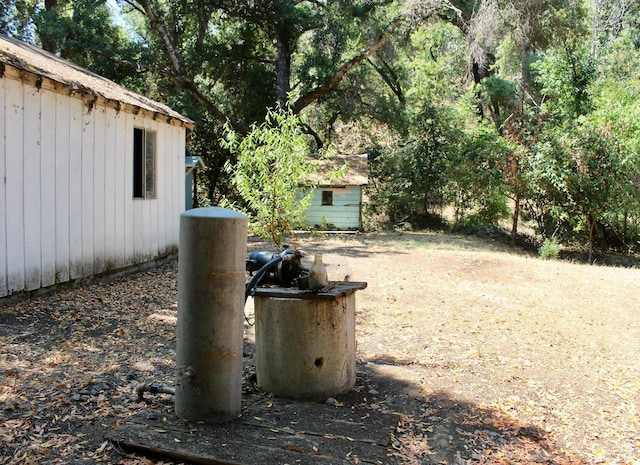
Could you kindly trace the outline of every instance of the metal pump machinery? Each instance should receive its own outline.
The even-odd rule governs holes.
[[[251,251],[246,262],[246,269],[252,276],[246,286],[245,295],[245,301],[248,296],[252,294],[253,290],[262,283],[269,283],[278,285],[282,287],[296,287],[300,289],[307,289],[308,285],[309,267],[301,264],[302,253],[298,250],[294,249],[287,245],[285,245],[282,252],[276,253],[265,251]]]

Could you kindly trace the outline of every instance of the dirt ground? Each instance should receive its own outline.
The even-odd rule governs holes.
[[[389,440],[389,454],[406,464],[640,464],[640,270],[549,261],[510,250],[498,244],[467,237],[430,233],[298,237],[297,246],[306,253],[322,252],[331,280],[367,281],[368,288],[356,294],[358,390],[337,399],[343,405],[400,414],[401,421]],[[171,464],[170,460],[119,449],[103,437],[137,414],[172,415],[173,398],[169,395],[148,396],[144,402],[136,402],[135,386],[150,381],[172,384],[174,375],[177,262],[106,283],[94,284],[0,305],[0,464],[72,463]],[[246,325],[245,386],[253,384],[252,359],[253,327]],[[253,310],[250,300],[245,310],[250,322]],[[249,249],[264,248],[260,242],[249,242]]]

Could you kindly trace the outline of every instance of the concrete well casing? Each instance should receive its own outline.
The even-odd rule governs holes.
[[[257,382],[261,387],[279,397],[310,401],[318,401],[350,391],[355,385],[356,372],[355,355],[356,344],[355,335],[355,292],[329,299],[264,297],[255,295],[256,365]]]
[[[243,318],[247,224],[247,218],[240,213],[217,207],[191,209],[180,216],[178,288],[178,312],[177,325],[175,411],[180,418],[208,423],[217,422],[237,417],[241,410],[243,345]]]

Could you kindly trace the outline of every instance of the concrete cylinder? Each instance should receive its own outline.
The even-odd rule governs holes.
[[[257,382],[261,387],[279,397],[309,401],[318,401],[350,391],[355,385],[356,372],[355,355],[355,293],[337,296],[333,299],[299,299],[255,296],[256,366]]]
[[[178,309],[177,326],[175,411],[178,417],[198,422],[213,423],[237,417],[241,411],[243,344],[243,319],[247,222],[247,218],[240,213],[216,207],[194,209],[183,213],[180,218],[178,286]]]

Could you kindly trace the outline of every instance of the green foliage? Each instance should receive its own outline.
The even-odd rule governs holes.
[[[474,224],[497,225],[499,220],[504,218],[509,214],[506,205],[506,188],[503,177],[503,169],[511,146],[490,126],[483,123],[467,134],[459,151],[456,156],[451,158],[447,170],[447,180],[446,191],[447,199],[455,206],[457,223],[464,224],[466,215],[473,214]]]
[[[442,205],[442,192],[445,181],[448,153],[456,145],[459,134],[448,115],[434,107],[426,106],[413,120],[412,126],[414,133],[399,145],[383,151],[378,156],[374,156],[371,166],[373,180],[368,191],[372,201],[379,208],[383,208],[393,224],[410,217],[427,215],[437,207]]]
[[[640,75],[638,71],[640,67],[640,55],[633,35],[628,31],[610,43],[603,51],[599,69],[599,78],[592,87],[594,110],[589,117],[594,124],[609,130],[621,146],[626,156],[632,159],[640,153]]]
[[[538,249],[538,254],[541,259],[546,260],[554,260],[559,257],[560,249],[560,245],[557,239],[553,238],[546,238]]]
[[[630,30],[622,33],[616,40],[611,41],[601,49],[602,55],[600,70],[600,78],[594,83],[593,90],[594,110],[589,116],[590,123],[596,127],[606,129],[620,152],[619,167],[621,171],[618,182],[612,188],[616,190],[611,194],[614,200],[603,216],[603,221],[612,230],[609,236],[615,238],[614,246],[626,251],[632,244],[637,243],[639,220],[637,207],[640,203],[640,78],[637,71],[640,67],[640,57],[635,41],[635,37]]]
[[[638,88],[632,84],[636,77],[630,78],[623,73],[616,73],[615,78],[608,70],[610,58],[599,62],[585,53],[565,49],[549,52],[536,64],[537,80],[545,99],[539,133],[531,144],[530,171],[529,177],[541,203],[547,208],[547,215],[552,215],[570,231],[585,239],[591,253],[604,235],[603,226],[613,211],[623,213],[630,207],[629,200],[637,197],[637,190],[631,181],[638,167],[633,161],[636,156],[630,148],[635,146],[635,141],[638,126],[633,117],[626,119],[629,114],[638,115],[638,107],[635,102]]]
[[[227,164],[235,163],[235,156],[222,146],[221,139],[224,127],[211,119],[208,114],[200,114],[197,120],[198,130],[191,133],[188,143],[188,150],[191,155],[200,157],[205,164],[205,168],[199,168],[194,172],[197,177],[197,189],[198,193],[195,206],[217,205],[224,199],[229,202],[236,203],[240,200],[237,191],[230,182],[229,174],[226,168]]]
[[[0,2],[0,16],[0,32],[35,44],[76,64],[142,93],[148,93],[144,82],[145,77],[137,68],[136,64],[140,59],[142,50],[115,21],[113,14],[106,2],[102,0],[58,0],[54,2],[42,2],[38,0],[4,0],[6,10]]]
[[[256,233],[263,238],[271,240],[274,245],[280,246],[286,235],[290,234],[295,227],[303,223],[305,211],[311,200],[313,192],[301,195],[300,185],[307,181],[307,177],[313,168],[307,157],[308,149],[307,143],[302,132],[300,119],[289,113],[269,110],[265,121],[259,125],[253,125],[247,137],[241,137],[228,126],[225,129],[225,138],[222,145],[238,157],[235,165],[227,164],[227,170],[237,191],[246,204],[246,212]]]
[[[515,81],[504,79],[498,76],[492,75],[482,80],[480,87],[480,98],[485,100],[487,104],[491,109],[491,115],[494,121],[495,126],[500,130],[506,119],[512,114],[517,102],[517,85]]]
[[[531,66],[537,73],[536,81],[541,85],[540,91],[545,97],[543,109],[546,113],[562,120],[571,119],[588,113],[592,108],[592,103],[590,99],[589,86],[595,78],[595,65],[585,50],[555,50],[547,53],[542,60],[538,61]]]
[[[529,64],[527,54],[522,51],[522,46],[515,37],[513,33],[507,33],[502,39],[496,48],[496,57],[495,70],[499,71],[499,75],[504,78],[519,77],[523,71]]]
[[[450,23],[438,22],[419,27],[413,32],[406,52],[411,59],[409,77],[410,81],[407,86],[408,101],[420,108],[424,105],[445,104],[455,99],[461,98],[470,85],[468,81],[468,53],[466,40],[460,30]]]
[[[575,233],[580,233],[588,241],[590,251],[596,243],[597,237],[596,225],[602,220],[604,213],[614,208],[619,199],[617,192],[618,186],[625,183],[625,163],[620,156],[619,145],[607,132],[584,119],[568,133],[561,128],[555,131],[548,131],[544,140],[535,145],[536,152],[532,160],[532,181],[537,188],[544,193],[552,206],[551,212]]]
[[[32,1],[26,0],[0,0],[0,33],[12,37],[29,42],[33,42],[34,38],[35,27],[33,19],[34,10],[35,6]]]

